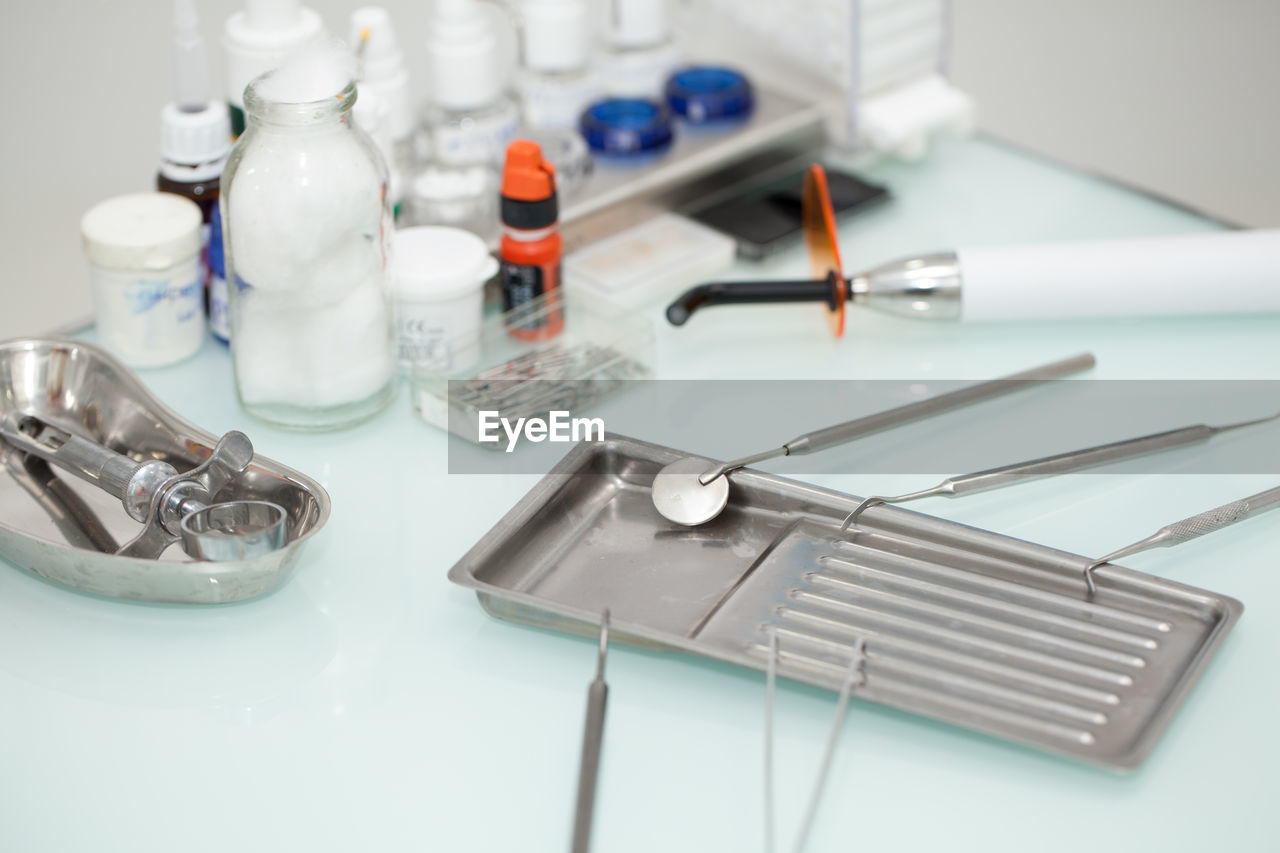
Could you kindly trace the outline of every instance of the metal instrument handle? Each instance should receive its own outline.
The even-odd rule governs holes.
[[[1016,463],[951,478],[941,484],[940,493],[955,495],[974,493],[1007,485],[1085,469],[1190,444],[1206,441],[1215,434],[1215,428],[1203,425],[1197,425],[1093,447],[1088,449],[1066,452],[1026,462]]]
[[[571,853],[587,853],[589,847],[597,785],[608,691],[607,683],[596,681],[589,686],[586,718],[579,776]]]
[[[1086,353],[1000,378],[983,382],[892,409],[839,424],[799,436],[785,445],[786,455],[797,455],[817,451],[893,427],[1022,389],[1029,383],[1038,382],[1059,378],[1093,368],[1096,362],[1092,354]]]
[[[1089,594],[1093,595],[1096,591],[1094,574],[1098,568],[1119,559],[1153,548],[1174,546],[1224,528],[1280,504],[1280,485],[1268,490],[1221,506],[1175,522],[1162,528],[1150,536],[1115,551],[1089,564],[1084,570],[1084,577]]]
[[[1183,543],[1231,525],[1272,507],[1280,503],[1280,486],[1246,498],[1232,502],[1187,518],[1162,528],[1158,535],[1162,535],[1161,545],[1171,546]]]
[[[54,426],[37,417],[21,414],[15,411],[6,415],[0,423],[0,432],[7,441],[24,452],[53,463],[83,479],[102,488],[117,498],[124,499],[131,479],[143,464]]]
[[[598,650],[596,674],[589,686],[572,838],[571,853],[585,853],[589,851],[602,747],[605,713],[607,705],[608,689],[604,672],[608,643],[610,616],[606,608],[602,615]]]

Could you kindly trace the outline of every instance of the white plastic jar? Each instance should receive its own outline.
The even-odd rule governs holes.
[[[169,193],[142,193],[113,197],[91,208],[80,221],[84,250],[90,265],[90,277],[100,342],[132,367],[153,367],[176,363],[196,353],[204,339],[203,297],[200,264],[202,214],[198,206],[188,199]]]
[[[480,358],[480,336],[485,282],[496,274],[498,265],[481,238],[471,232],[456,228],[426,226],[401,229],[393,237],[393,261],[400,365],[408,371],[420,366],[441,373],[455,373],[472,367]]]

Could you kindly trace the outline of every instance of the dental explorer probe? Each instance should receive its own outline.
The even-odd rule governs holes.
[[[843,521],[840,530],[845,531],[869,507],[882,504],[900,503],[931,496],[956,497],[1098,466],[1206,441],[1220,433],[1269,422],[1280,417],[1280,412],[1270,416],[1222,426],[1195,425],[994,468],[949,478],[930,488],[894,496],[871,496],[864,499]]]
[[[798,436],[779,447],[717,465],[695,457],[685,457],[667,465],[655,476],[652,488],[652,500],[659,513],[676,524],[696,526],[716,518],[727,504],[729,488],[726,473],[764,460],[818,451],[921,419],[1026,388],[1032,384],[1059,378],[1092,368],[1096,363],[1092,354],[1085,353],[998,379],[990,380]]]

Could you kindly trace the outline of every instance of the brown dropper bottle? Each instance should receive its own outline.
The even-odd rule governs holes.
[[[173,101],[165,106],[161,114],[161,164],[156,179],[156,188],[160,191],[182,196],[196,203],[201,210],[203,220],[202,285],[209,287],[208,249],[210,221],[219,199],[221,175],[231,147],[230,121],[227,105],[210,97],[207,60],[193,0],[181,0],[175,3],[173,51]]]

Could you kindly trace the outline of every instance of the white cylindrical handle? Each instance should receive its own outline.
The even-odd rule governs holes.
[[[1154,316],[1280,312],[1280,230],[1256,230],[1151,238],[958,250],[962,280],[962,320],[978,322],[1038,318]]]

